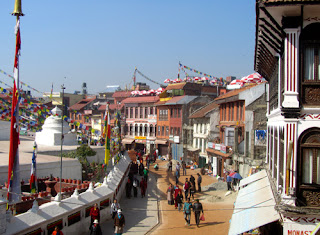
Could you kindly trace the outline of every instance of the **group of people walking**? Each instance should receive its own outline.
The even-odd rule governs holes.
[[[196,224],[199,228],[200,218],[200,213],[203,212],[202,204],[199,201],[199,199],[196,199],[194,204],[191,203],[191,196],[193,201],[194,200],[194,196],[196,189],[195,183],[195,179],[191,174],[190,179],[186,178],[182,190],[179,186],[177,182],[175,186],[174,187],[171,183],[169,186],[166,192],[167,192],[167,196],[168,204],[171,205],[175,204],[175,209],[178,209],[179,213],[182,209],[184,213],[184,217],[186,221],[186,225],[190,226],[191,209],[192,210],[194,211]],[[198,191],[201,192],[201,185],[202,179],[200,174],[198,174]],[[184,191],[184,196],[183,194]],[[184,203],[182,202],[185,201]]]

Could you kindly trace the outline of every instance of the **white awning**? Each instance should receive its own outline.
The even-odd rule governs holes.
[[[253,182],[263,178],[268,176],[267,175],[267,174],[265,170],[263,170],[258,172],[254,174],[253,174],[249,177],[245,178],[241,180],[239,186],[242,187]]]
[[[124,138],[123,140],[122,138],[122,143],[125,144],[132,144],[132,143],[135,139]]]
[[[163,145],[167,144],[167,140],[156,139],[155,142],[155,144],[163,144]]]
[[[264,177],[247,185],[246,187],[240,189],[236,200],[234,209],[229,230],[229,235],[234,235],[243,233],[270,223],[276,221],[280,219],[280,215],[274,208],[276,204],[274,198],[268,177]],[[255,174],[247,178],[253,177]]]
[[[200,151],[200,149],[198,148],[187,148],[187,150],[191,152]]]

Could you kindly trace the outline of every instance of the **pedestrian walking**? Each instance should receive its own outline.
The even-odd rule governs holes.
[[[172,171],[172,161],[170,160],[168,164],[168,171]]]
[[[199,199],[196,199],[196,201],[193,206],[193,210],[195,214],[195,219],[197,227],[199,227],[200,221],[200,217],[201,211],[204,216],[203,208],[202,204],[199,201]]]
[[[178,170],[175,171],[175,176],[176,184],[180,183],[179,182],[179,179],[180,175]]]
[[[174,188],[172,184],[170,184],[166,192],[167,192],[167,197],[168,203],[169,205],[173,205],[174,203],[174,196],[173,198],[174,194]]]
[[[190,182],[193,186],[195,190],[196,188],[195,183],[195,179],[192,174],[191,176],[190,174]]]
[[[96,202],[93,207],[90,209],[90,213],[91,221],[89,229],[90,229],[93,224],[94,220],[96,220],[100,221],[100,211],[98,207],[98,205]]]
[[[148,153],[146,156],[146,164],[148,169],[149,169],[150,163],[150,158]]]
[[[180,212],[182,207],[183,199],[182,191],[180,190],[175,200],[177,201],[178,209],[179,213]]]
[[[186,225],[190,226],[191,215],[191,211],[192,207],[193,207],[191,201],[190,203],[190,198],[188,198],[184,204],[183,208],[184,216],[184,217],[186,221]]]
[[[90,235],[102,235],[102,231],[100,225],[99,226],[99,222],[96,218],[96,221],[95,219],[90,229]]]
[[[187,175],[186,170],[186,164],[183,160],[182,163],[182,165],[183,175]]]
[[[181,190],[177,184],[176,184],[174,193],[175,203],[175,208],[176,210],[178,208],[178,204],[177,197],[179,193],[180,191],[181,193]]]
[[[190,188],[190,181],[189,183],[188,178],[186,178],[185,183],[183,186],[183,188],[185,195],[185,200],[187,200]]]
[[[201,188],[202,178],[200,174],[198,173],[197,172],[198,178],[197,177],[198,188],[198,192],[201,192]]]
[[[179,176],[180,174],[180,172],[181,166],[179,162],[177,162],[176,166],[176,170],[179,171]]]
[[[226,179],[227,183],[228,191],[232,191],[232,177],[228,175]]]
[[[143,177],[140,182],[141,196],[142,198],[145,197],[145,193],[147,188],[147,183],[144,179]]]
[[[139,175],[142,176],[143,175],[144,167],[143,163],[141,162],[139,166]]]
[[[130,199],[131,197],[131,193],[132,189],[131,185],[132,187],[131,182],[129,178],[128,180],[125,187],[126,193],[126,197]]]
[[[124,229],[125,223],[125,218],[123,214],[122,215],[122,211],[120,208],[117,212],[117,214],[114,219],[115,234],[120,235],[122,234]]]
[[[65,235],[63,233],[58,226],[55,226],[55,228],[52,234],[53,235]]]
[[[190,194],[189,197],[190,199],[192,196],[193,201],[194,199],[195,188],[194,185],[191,184],[190,186],[189,193]]]
[[[120,205],[117,201],[117,199],[114,199],[114,201],[111,205],[111,207],[110,214],[112,215],[112,219],[114,219],[116,215],[118,210],[120,209]]]
[[[147,168],[148,167],[145,167],[144,172],[144,178],[146,182],[148,181],[148,177],[149,171]]]
[[[134,176],[133,183],[133,191],[134,197],[137,197],[137,193],[139,184],[139,180],[135,177]]]

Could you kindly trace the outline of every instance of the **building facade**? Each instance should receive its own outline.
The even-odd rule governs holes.
[[[320,156],[319,152],[320,146],[320,105],[320,77],[319,73],[320,27],[319,19],[320,1],[266,1],[257,1],[256,47],[255,58],[255,70],[265,77],[269,83],[268,95],[267,126],[267,150],[266,161],[271,177],[275,183],[274,194],[278,196],[276,208],[283,218],[283,234],[293,234],[298,232],[302,234],[310,233],[320,221]]]

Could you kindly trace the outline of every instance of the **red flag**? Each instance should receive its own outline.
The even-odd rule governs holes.
[[[19,161],[19,153],[18,149],[19,141],[19,104],[18,100],[19,96],[18,92],[17,85],[19,85],[19,59],[21,42],[20,35],[20,30],[19,19],[16,26],[16,46],[14,66],[14,79],[12,99],[11,117],[10,140],[9,158],[8,173],[8,192],[7,197],[8,201],[19,201],[21,192],[20,176]]]

